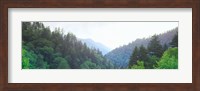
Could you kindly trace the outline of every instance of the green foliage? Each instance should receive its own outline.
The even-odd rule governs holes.
[[[147,69],[158,68],[176,68],[178,64],[174,60],[178,61],[178,56],[176,58],[175,54],[178,55],[178,53],[170,52],[168,47],[178,47],[178,34],[173,37],[175,38],[168,40],[163,41],[170,41],[163,45],[167,42],[163,42],[161,39],[161,43],[156,35],[149,39],[139,39],[133,42],[134,44],[127,45],[125,49],[117,48],[112,52],[108,53],[109,55],[103,56],[101,52],[97,49],[90,48],[85,44],[78,40],[74,34],[70,33],[65,35],[61,29],[57,28],[53,31],[48,27],[44,27],[43,23],[37,22],[23,22],[22,25],[22,68],[25,69],[69,69],[67,68],[76,69],[82,68],[85,69],[98,69],[121,68],[143,68]],[[166,52],[163,54],[164,50]],[[165,37],[162,38],[166,39]]]
[[[95,69],[96,68],[96,64],[91,62],[92,61],[88,60],[86,61],[82,64],[80,65],[81,69]]]
[[[144,64],[144,62],[142,61],[137,61],[137,64],[134,65],[129,68],[133,69],[145,69]]]
[[[176,34],[173,38],[170,44],[172,48],[173,47],[178,47],[178,33],[176,33]]]
[[[138,63],[135,62],[138,60],[142,60],[142,61],[144,64],[144,68],[147,69],[159,68],[164,69],[169,69],[173,68],[173,69],[177,67],[178,64],[176,64],[178,59],[179,58],[175,55],[178,55],[178,51],[173,53],[174,52],[168,52],[168,51],[163,54],[164,50],[169,50],[167,44],[165,44],[162,48],[162,46],[159,41],[157,36],[154,35],[150,41],[148,47],[148,51],[142,44],[139,48],[139,51],[137,47],[136,46],[130,58],[129,63],[129,68],[133,68],[134,66],[134,68],[138,67]],[[177,42],[173,44],[175,44],[178,42],[176,41]],[[173,55],[175,56],[172,56]],[[174,61],[175,60],[177,61]]]
[[[43,23],[37,22],[22,22],[22,44],[23,48],[22,52],[22,68],[37,69],[69,69],[67,68],[77,69],[82,67],[85,68],[90,67],[88,68],[98,69],[113,68],[113,66],[111,62],[105,58],[103,56],[99,50],[95,49],[91,49],[77,39],[75,35],[71,33],[66,34],[65,36],[63,32],[60,28],[56,28],[52,33],[49,27],[44,27]]]
[[[50,47],[52,44],[52,42],[46,39],[42,38],[37,38],[39,39],[34,40],[28,43],[34,45],[34,47],[38,48],[46,46]],[[28,45],[27,44],[27,46],[28,46]]]
[[[57,60],[59,62],[58,67],[60,69],[69,69],[70,67],[67,61],[68,60],[66,60],[63,58],[59,57],[54,60]]]
[[[164,53],[160,61],[158,61],[156,67],[154,68],[161,69],[177,69],[178,67],[178,48],[176,47],[174,48],[170,48],[164,52]]]
[[[50,61],[54,59],[52,58],[53,56],[53,52],[54,52],[53,48],[45,46],[37,49],[40,49],[38,50],[41,55],[43,55],[44,59],[47,63],[52,63],[52,61]]]
[[[27,56],[27,51],[24,49],[22,49],[22,68],[24,69],[28,69],[29,67],[29,58]]]
[[[160,58],[161,57],[163,52],[162,45],[161,46],[159,39],[158,41],[158,36],[154,35],[154,37],[153,35],[148,45],[148,50],[150,55],[154,55]]]
[[[130,58],[133,53],[135,47],[137,46],[138,48],[138,50],[141,45],[142,45],[147,49],[148,55],[149,56],[150,56],[150,52],[148,50],[148,45],[150,41],[153,38],[151,37],[147,38],[143,38],[141,39],[139,38],[133,41],[126,45],[121,46],[114,49],[105,55],[105,57],[109,60],[114,64],[115,68],[121,69],[128,68],[129,66],[129,62]],[[178,28],[173,28],[175,29],[172,29],[164,33],[160,34],[157,35],[161,45],[164,47],[163,50],[164,48],[163,52],[170,47],[170,44],[169,44],[172,40],[175,34],[177,34],[178,30]],[[166,44],[166,46],[163,45]],[[161,55],[162,57],[162,54]]]
[[[33,69],[37,69],[35,68],[40,69],[45,69],[49,68],[49,65],[48,64],[44,59],[43,55],[39,54],[37,55],[37,59],[35,67],[31,68]]]
[[[138,60],[141,60],[146,61],[150,58],[147,56],[148,52],[147,49],[142,45],[141,44],[140,49],[138,55]]]
[[[33,51],[29,51],[24,48],[29,48],[27,46],[23,46],[22,51],[22,68],[25,69],[35,69],[33,68],[42,69],[49,68],[49,66],[46,61],[45,63],[43,60],[43,56],[40,54],[36,55]]]
[[[130,58],[129,63],[129,68],[136,63],[138,59],[138,53],[139,55],[137,45],[134,49],[133,53]]]
[[[150,56],[149,55],[148,60],[144,61],[145,69],[153,69],[155,64],[156,64],[157,61],[159,61],[159,58],[153,55],[154,56]]]

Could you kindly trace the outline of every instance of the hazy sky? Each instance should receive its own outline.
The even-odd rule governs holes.
[[[146,38],[151,36],[155,34],[158,34],[163,33],[176,27],[178,27],[178,22],[42,22],[45,26],[49,26],[52,32],[53,31],[54,31],[56,27],[60,27],[66,35],[69,31],[70,32],[76,35],[77,38],[85,39],[89,38],[95,41],[103,44],[109,48],[113,49],[120,46],[127,44],[137,39],[138,38]]]

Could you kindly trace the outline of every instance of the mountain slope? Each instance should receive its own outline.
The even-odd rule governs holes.
[[[86,43],[86,45],[90,48],[100,49],[98,50],[101,51],[103,55],[104,55],[110,51],[110,49],[104,45],[100,43],[96,42],[91,39],[82,39],[80,40],[84,43]]]
[[[138,47],[142,45],[145,47],[147,47],[148,44],[151,38],[144,38],[142,39],[136,39],[136,40],[132,42],[127,45],[122,46],[115,49],[106,54],[105,56],[107,59],[112,61],[116,69],[117,68],[127,68],[129,59],[135,47],[138,46]],[[161,45],[168,44],[170,43],[174,35],[178,32],[178,28],[174,28],[176,29],[173,29],[162,34],[159,34],[158,37],[160,41]]]
[[[109,61],[102,55],[100,51],[94,49],[90,49],[86,44],[84,44],[79,40],[77,38],[73,33],[68,32],[67,34],[63,34],[62,30],[58,28],[53,31],[43,25],[43,23],[37,22],[22,22],[22,68],[25,69],[109,69],[113,68],[113,66],[110,61]]]

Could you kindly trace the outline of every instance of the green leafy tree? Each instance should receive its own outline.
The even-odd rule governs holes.
[[[160,60],[161,61],[158,61],[156,66],[155,67],[155,68],[160,69],[178,69],[178,48],[176,47],[174,48],[170,48],[164,52],[163,56],[162,57]]]
[[[48,63],[49,64],[53,64],[52,60],[53,62],[53,58],[51,57],[53,57],[53,53],[54,51],[52,47],[44,46],[45,47],[41,47],[39,50],[40,52],[43,56],[44,61]],[[55,68],[51,66],[50,66],[50,68]]]
[[[133,69],[145,69],[144,64],[144,62],[143,61],[139,61],[138,59],[137,64],[134,65],[129,68]]]
[[[33,47],[37,47],[35,48],[38,49],[41,47],[45,47],[43,46],[50,47],[51,47],[53,43],[50,41],[44,38],[39,38],[35,40],[33,40],[29,43],[33,43],[31,44],[35,46]]]
[[[49,68],[49,64],[45,61],[44,62],[44,58],[43,55],[39,54],[36,56],[38,57],[36,63],[36,67],[35,68],[40,69],[45,69]],[[33,69],[34,69],[34,68],[33,68]]]
[[[22,68],[25,69],[29,69],[29,58],[27,56],[27,50],[23,49],[22,50]]]
[[[33,51],[29,51],[24,48],[27,48],[25,45],[23,49],[22,47],[22,59],[23,63],[22,64],[22,68],[26,69],[25,68],[31,69],[37,67],[36,63],[37,61],[37,56]]]
[[[66,60],[63,58],[59,57],[55,59],[59,62],[58,67],[60,69],[69,69],[70,67],[67,61],[68,60]]]
[[[95,69],[96,68],[96,64],[91,62],[92,61],[88,60],[86,61],[82,64],[79,66],[83,69]]]
[[[153,55],[154,56],[149,56],[148,60],[144,61],[145,70],[146,69],[153,69],[155,64],[157,63],[155,62],[159,61],[159,58],[158,57]]]
[[[22,55],[22,64],[23,68],[36,69],[48,69],[46,68],[54,69],[58,69],[69,68],[76,69],[81,68],[81,66],[84,68],[90,68],[94,69],[99,68],[111,68],[113,67],[112,63],[108,60],[104,58],[104,57],[100,51],[96,49],[92,49],[88,47],[79,40],[78,40],[74,34],[70,33],[64,35],[63,31],[59,28],[57,28],[54,30],[50,30],[50,28],[43,25],[43,23],[37,22],[23,22],[22,25],[22,46],[24,50],[22,50],[23,54]]]

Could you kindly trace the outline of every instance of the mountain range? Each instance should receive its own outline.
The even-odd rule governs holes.
[[[86,44],[89,48],[93,48],[97,49],[102,52],[103,55],[107,54],[110,50],[111,52],[111,49],[100,43],[96,42],[91,39],[81,39],[82,43],[86,43]]]
[[[130,42],[129,44],[118,47],[112,50],[104,45],[100,43],[94,41],[94,40],[87,38],[89,39],[80,39],[82,43],[86,43],[87,46],[92,49],[99,49],[97,50],[101,51],[105,58],[106,58],[112,62],[114,64],[115,68],[127,68],[128,66],[128,62],[131,55],[134,50],[134,49],[137,45],[138,47],[142,45],[145,47],[147,47],[149,42],[151,39],[151,37],[147,37],[149,38],[139,38],[134,41]],[[174,36],[174,35],[178,33],[178,28],[175,28],[173,29],[161,34],[157,34],[158,38],[160,42],[160,44],[164,46],[166,44],[168,47],[169,45],[167,44],[169,44]]]
[[[128,66],[129,59],[135,47],[138,46],[138,47],[142,45],[145,47],[147,47],[148,44],[151,39],[151,37],[147,38],[137,39],[136,40],[132,42],[127,45],[122,46],[114,49],[108,53],[103,57],[105,57],[109,60],[112,61],[113,65],[114,63],[115,68],[127,68]],[[164,46],[166,44],[168,46],[174,36],[174,35],[178,33],[178,28],[174,28],[174,29],[168,31],[164,33],[160,34],[157,35],[160,42],[160,44]]]

